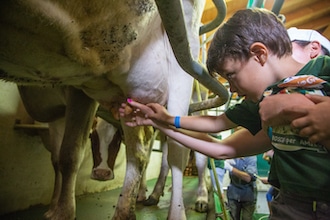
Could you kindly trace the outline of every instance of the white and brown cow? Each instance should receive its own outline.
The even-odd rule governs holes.
[[[90,136],[93,155],[93,166],[91,174],[91,178],[96,180],[103,181],[114,179],[113,167],[122,141],[124,141],[121,134],[121,127],[112,115],[99,108],[98,114],[98,115],[102,116],[95,119],[95,123]],[[167,139],[163,134],[156,130],[152,139],[153,141],[158,137],[160,141],[160,148],[162,151],[161,169],[156,183],[153,190],[147,199],[143,197],[146,190],[146,176],[142,177],[137,201],[142,202],[145,206],[157,205],[160,199],[160,197],[164,195],[164,190],[166,181],[169,171],[169,166],[167,161],[168,151]],[[194,152],[198,175],[199,182],[196,195],[195,210],[199,212],[208,212],[208,200],[207,185],[205,180],[205,176],[207,157],[197,152]],[[192,101],[195,104],[207,99],[208,94],[208,90],[201,86],[196,82],[194,85]],[[154,145],[152,140],[150,148]],[[103,116],[106,120],[102,119]]]
[[[83,146],[87,139],[97,106],[96,101],[107,108],[114,108],[129,97],[144,103],[157,102],[167,106],[172,115],[187,115],[193,79],[181,69],[174,56],[154,0],[132,0],[122,1],[100,0],[96,1],[82,0],[2,0],[0,10],[0,79],[15,82],[19,85],[23,101],[28,111],[36,120],[50,122],[50,130],[52,145],[52,160],[55,171],[55,188],[50,207],[45,215],[46,219],[61,220],[66,219],[70,220],[75,219],[75,190],[76,178],[83,152]],[[123,125],[126,145],[127,163],[126,177],[113,219],[135,219],[135,204],[141,177],[145,171],[150,153],[149,142],[154,130],[150,127],[129,128]],[[172,171],[173,183],[171,202],[168,219],[186,219],[182,196],[182,173],[188,157],[188,150],[169,139],[169,163]],[[192,54],[197,57],[199,48],[198,31],[204,1],[196,0],[184,0],[185,20],[190,41]]]
[[[91,173],[91,178],[95,180],[101,181],[105,181],[114,179],[114,165],[121,145],[123,141],[123,137],[122,130],[121,126],[116,126],[117,123],[110,123],[106,121],[100,117],[96,117],[94,121],[95,122],[92,128],[90,136],[92,152],[93,160],[93,165]]]

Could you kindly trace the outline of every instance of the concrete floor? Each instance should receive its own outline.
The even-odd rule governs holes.
[[[76,214],[77,220],[104,220],[111,219],[113,215],[121,188],[116,189],[104,192],[80,196],[77,197],[77,210]],[[161,197],[160,201],[157,206],[148,207],[138,203],[136,212],[137,220],[166,220],[168,210],[170,203],[170,195],[171,179],[167,178],[164,197]],[[184,201],[186,209],[187,220],[208,220],[207,213],[197,213],[194,209],[198,179],[195,177],[188,177],[184,176]],[[9,214],[0,217],[1,220],[41,220],[48,207],[39,205],[30,208],[30,209]],[[157,179],[148,180],[148,190],[151,191]],[[210,219],[215,219],[214,217]]]
[[[83,195],[76,198],[77,205],[76,220],[107,220],[111,219],[114,213],[118,197],[122,188],[118,188],[113,190],[98,193]],[[184,176],[184,192],[183,196],[186,209],[187,220],[221,220],[215,217],[215,205],[213,195],[213,193],[210,193],[209,200],[209,209],[208,213],[199,213],[194,210],[196,195],[196,191],[198,183],[198,178],[194,176]],[[166,220],[169,206],[170,204],[170,197],[171,179],[167,178],[164,195],[160,200],[157,206],[144,206],[141,204],[137,204],[136,213],[137,220]],[[48,206],[39,205],[30,208],[30,209],[0,216],[0,220],[43,220],[43,215],[47,210]],[[268,214],[259,214],[255,213],[253,220],[268,220]],[[148,189],[150,194],[157,179],[152,179],[147,182]]]

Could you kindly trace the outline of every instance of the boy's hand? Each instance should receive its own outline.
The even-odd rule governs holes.
[[[130,100],[129,104],[125,103],[122,103],[121,107],[119,109],[119,113],[121,118],[124,119],[126,125],[132,127],[145,125],[149,125],[153,126],[155,125],[152,120],[148,118],[147,114],[152,114],[153,110],[147,106],[143,104],[133,101]]]
[[[130,99],[128,99],[128,104],[135,109],[136,112],[140,112],[144,114],[145,118],[147,118],[151,119],[156,123],[158,123],[166,125],[172,125],[174,121],[174,117],[170,115],[165,107],[157,103],[150,103],[145,105],[137,102]]]
[[[133,126],[150,125],[155,127],[159,124],[168,125],[174,120],[172,116],[168,114],[167,110],[161,105],[157,103],[154,103],[144,104],[128,99],[127,102],[122,104],[119,110],[120,114],[121,117],[126,121],[126,125],[133,127]],[[130,111],[129,108],[133,108]]]
[[[309,137],[309,141],[314,143],[323,141],[330,140],[330,118],[329,114],[330,108],[330,97],[326,96],[312,95],[306,95],[307,98],[312,101],[316,105],[308,106],[301,105],[288,108],[284,109],[283,112],[285,114],[297,115],[301,116],[294,119],[291,124],[295,128],[300,129],[299,135],[306,137]]]
[[[165,125],[172,125],[174,121],[174,117],[170,115],[165,107],[157,103],[150,103],[146,105],[153,111],[148,112],[147,114],[148,118],[152,119],[152,120],[156,121]]]

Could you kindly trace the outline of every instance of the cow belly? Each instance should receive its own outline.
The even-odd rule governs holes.
[[[129,58],[135,45],[141,44],[159,23],[157,11],[154,1],[112,1],[110,5],[108,1],[101,1],[96,4],[90,5],[89,1],[16,1],[3,1],[0,10],[0,40],[0,50],[4,51],[0,55],[1,67],[0,78],[26,85],[58,84],[73,85],[78,85],[100,75],[111,72],[118,74],[125,72],[125,66],[132,61]]]

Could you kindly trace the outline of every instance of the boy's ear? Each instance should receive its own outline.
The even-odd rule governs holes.
[[[268,56],[268,50],[266,46],[262,43],[258,42],[256,42],[252,44],[250,48],[250,52],[251,56],[253,56],[255,60],[261,64],[262,66],[266,63]]]

